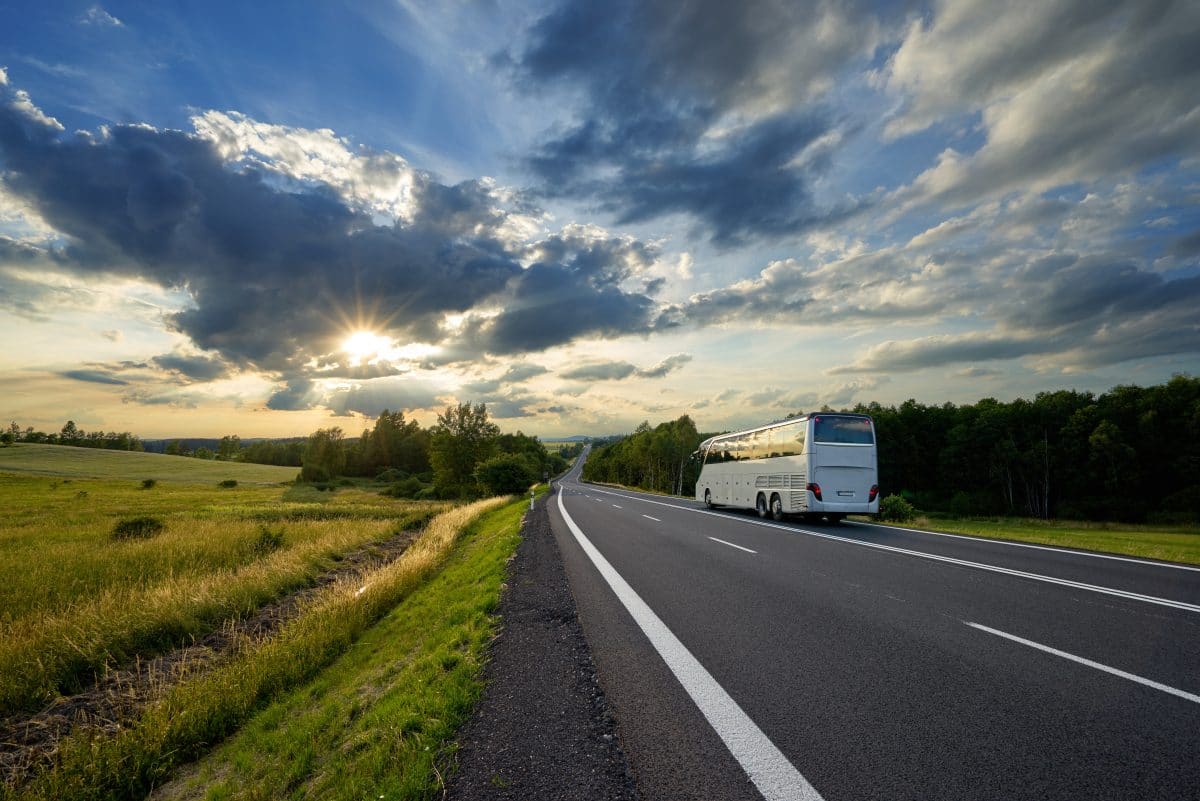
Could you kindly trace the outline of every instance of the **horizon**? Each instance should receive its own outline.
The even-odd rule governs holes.
[[[198,15],[179,3],[75,2],[23,9],[0,33],[0,337],[0,414],[24,428],[128,431],[146,439],[289,438],[336,425],[357,436],[386,407],[430,427],[448,404],[483,401],[500,429],[554,440],[690,416],[705,430],[736,430],[826,405],[1007,401],[1062,389],[1094,393],[1200,373],[1200,69],[1191,55],[1200,32],[1200,5],[1169,2],[1151,13],[1134,1],[1089,8],[1059,0],[1004,12],[972,0],[915,4],[615,3],[602,9],[568,2],[499,2],[460,9],[381,2],[340,9],[313,2],[280,10],[214,2]]]

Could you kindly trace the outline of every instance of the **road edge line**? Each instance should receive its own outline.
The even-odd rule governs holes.
[[[557,503],[562,518],[577,541],[626,610],[633,618],[672,673],[757,788],[767,801],[824,801],[819,793],[721,686],[590,541],[570,516],[564,505],[560,486]]]

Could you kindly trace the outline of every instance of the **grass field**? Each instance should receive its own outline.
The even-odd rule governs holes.
[[[1193,526],[1165,526],[1020,518],[946,518],[921,516],[905,526],[919,529],[1056,546],[1168,561],[1200,565],[1200,529]]]
[[[6,788],[0,797],[34,799],[138,798],[161,786],[177,765],[199,755],[247,722],[260,707],[316,676],[319,681],[328,674],[319,672],[347,650],[382,617],[437,575],[463,532],[479,515],[506,505],[511,510],[523,509],[524,503],[494,498],[442,513],[400,558],[355,580],[332,585],[274,636],[247,644],[229,661],[171,687],[143,713],[112,734],[82,731],[61,742],[53,766],[22,788]],[[478,660],[454,674],[463,685],[463,694],[450,693],[451,686],[438,683],[436,674],[451,672],[463,662],[462,651],[473,643],[479,651],[490,634],[492,622],[486,617],[494,605],[506,557],[493,547],[493,571],[481,575],[475,563],[459,593],[437,593],[423,605],[402,604],[396,612],[412,620],[420,637],[415,642],[376,638],[372,653],[387,649],[386,663],[395,674],[405,662],[421,666],[423,679],[412,690],[418,703],[444,704],[461,716],[470,708]],[[325,751],[296,720],[276,720],[272,727],[291,749]],[[513,548],[516,530],[511,511],[502,528]],[[428,637],[450,632],[449,650],[435,646]],[[250,760],[255,764],[287,757],[256,752]],[[483,633],[464,637],[462,623]],[[479,593],[480,585],[495,586],[491,595]],[[421,749],[421,756],[431,765],[431,756]],[[360,695],[358,713],[366,699]],[[334,761],[345,754],[329,754]],[[374,675],[357,678],[378,680]]]
[[[310,583],[342,554],[415,526],[447,507],[443,503],[397,501],[360,488],[321,493],[306,487],[185,484],[179,479],[147,488],[132,480],[71,479],[0,474],[0,649],[0,715],[37,708],[62,692],[73,692],[106,666],[162,651],[250,611],[280,595]],[[149,539],[115,540],[112,532],[119,521],[146,515],[161,521],[164,531]],[[61,464],[58,454],[49,450],[47,461],[32,467],[44,471]],[[104,454],[114,461],[137,459],[145,454]]]
[[[196,483],[217,482],[233,478],[241,483],[276,484],[293,481],[299,473],[299,468],[214,461],[162,454],[116,451],[66,446],[17,443],[7,447],[0,447],[0,473],[32,474],[64,478],[151,479],[159,481]]]
[[[397,559],[338,573],[344,577],[309,590],[278,625],[261,633],[235,633],[220,656],[153,683],[141,700],[120,707],[119,725],[78,723],[0,786],[0,799],[269,798],[430,798],[437,790],[455,734],[481,690],[479,673],[487,644],[496,633],[495,607],[528,501],[496,498],[467,506],[390,499],[365,485],[322,492],[308,486],[244,480],[225,463],[219,479],[238,478],[238,486],[219,487],[207,462],[173,459],[167,472],[146,473],[145,454],[86,452],[80,461],[72,449],[30,446],[0,451],[0,717],[29,714],[61,693],[76,690],[105,668],[170,650],[313,581],[348,553],[428,522]],[[162,524],[146,538],[115,538],[113,529],[135,517],[150,517]],[[94,470],[117,478],[84,477]],[[164,482],[143,487],[145,477]]]

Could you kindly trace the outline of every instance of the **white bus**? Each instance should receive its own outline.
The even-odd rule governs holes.
[[[710,507],[719,506],[756,509],[760,517],[779,520],[788,514],[825,517],[834,522],[849,514],[876,514],[879,510],[877,458],[873,420],[864,414],[814,413],[734,433],[719,435],[704,441],[694,455],[704,463],[696,486],[696,498]]]

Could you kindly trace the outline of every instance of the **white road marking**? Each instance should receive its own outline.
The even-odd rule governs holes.
[[[715,516],[735,523],[768,527],[796,534],[803,534],[862,547],[874,549],[1028,579],[1187,611],[1200,613],[1200,605],[1055,577],[903,548],[859,540],[811,530],[754,519],[734,517],[721,513],[658,501],[631,495],[624,495],[597,489],[596,491],[624,498],[699,514]]]
[[[1148,679],[1057,649],[973,622],[963,621],[966,625],[974,628],[1054,655],[1164,692],[1195,703],[1200,704],[1200,696]]]
[[[754,554],[758,553],[757,551],[720,539],[711,536],[707,539],[735,548]]]
[[[944,537],[968,540],[979,543],[1043,550],[1078,556],[1136,563],[1141,565],[1200,572],[1200,567],[1196,566],[1153,561],[1132,557],[1084,551],[1067,548],[1016,542],[973,536],[924,530],[899,526],[879,524],[861,521],[844,520],[843,523],[854,526],[893,529],[908,532]]]
[[[647,515],[643,514],[642,517],[657,522],[661,522],[661,520],[657,518]]]
[[[593,498],[595,501],[603,503],[604,502],[602,499],[598,498]]]
[[[823,801],[822,797],[720,685],[586,537],[567,512],[560,494],[558,508],[570,531],[615,594],[648,638],[652,645],[757,788],[767,801]]]
[[[616,504],[612,504],[613,507],[618,509],[622,509],[624,508]]]

